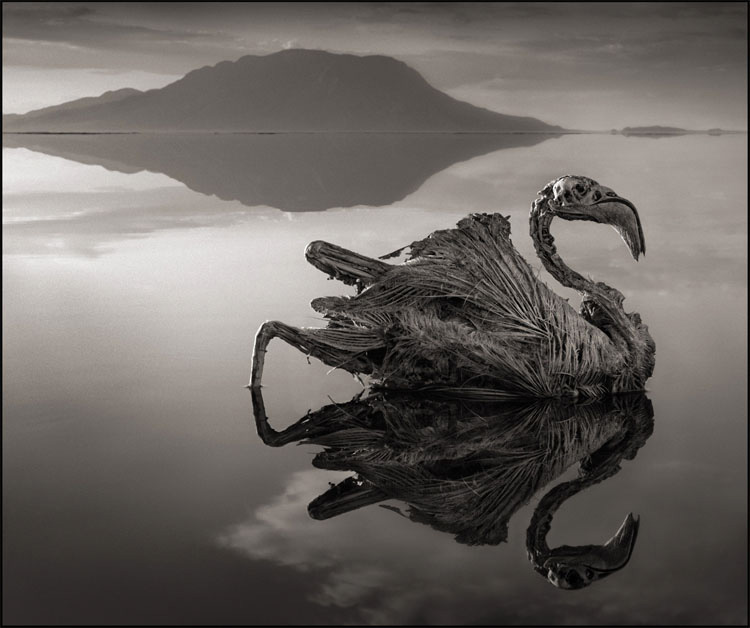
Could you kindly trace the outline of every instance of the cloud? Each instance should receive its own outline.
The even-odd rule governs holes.
[[[350,474],[307,470],[292,474],[281,494],[258,508],[244,521],[225,530],[216,540],[219,545],[238,552],[253,560],[267,560],[308,574],[317,585],[309,599],[321,605],[350,609],[355,613],[355,622],[385,624],[403,621],[403,617],[415,617],[424,611],[425,600],[434,600],[434,612],[455,623],[477,611],[468,610],[474,600],[495,596],[495,590],[502,590],[501,579],[496,575],[495,558],[457,544],[447,535],[439,536],[385,509],[373,508],[321,522],[313,520],[307,515],[307,504],[328,488],[328,482],[338,482]],[[464,554],[473,555],[471,562],[461,558]],[[446,590],[446,579],[451,581],[451,591]],[[502,549],[492,548],[498,554],[502,554]]]
[[[247,219],[247,213],[241,205],[216,201],[207,205],[202,196],[178,186],[136,190],[128,188],[113,188],[80,192],[48,192],[13,194],[4,194],[5,221],[3,225],[4,254],[68,255],[87,257],[97,257],[106,253],[116,244],[125,240],[142,238],[160,231],[232,225]]]
[[[610,90],[620,86],[630,90],[628,109],[637,110],[640,94],[652,92],[667,111],[679,111],[688,106],[710,126],[742,127],[746,114],[747,6],[738,3],[242,3],[4,3],[4,71],[11,76],[15,67],[113,69],[179,75],[206,64],[298,46],[359,54],[389,54],[410,63],[440,90],[473,85],[492,79],[515,78],[569,93],[584,89]],[[558,103],[552,122],[570,125],[577,112]],[[605,127],[618,126],[617,114],[607,114],[613,103],[605,100],[595,105],[610,118]],[[724,106],[720,116],[706,103],[706,94]],[[105,90],[80,86],[80,95],[91,95]],[[50,84],[48,105],[58,101]]]
[[[661,539],[670,526],[651,519],[650,528],[628,570],[585,591],[572,593],[552,589],[528,564],[523,546],[523,530],[528,523],[528,511],[519,512],[507,546],[469,547],[455,543],[448,535],[442,534],[385,510],[372,506],[324,521],[311,520],[307,514],[307,503],[328,488],[328,482],[339,481],[348,474],[311,469],[290,474],[282,491],[248,515],[246,519],[218,534],[215,543],[252,561],[269,561],[307,575],[313,589],[307,599],[322,606],[342,609],[345,624],[404,625],[440,624],[469,625],[548,625],[588,623],[602,625],[664,623],[682,623],[699,609],[714,614],[730,624],[743,610],[731,570],[721,573],[727,587],[706,587],[699,579],[684,577],[677,582],[661,576],[669,572],[700,571],[686,556],[683,545],[677,542],[664,544]],[[646,479],[652,472],[650,467],[641,472]]]
[[[72,45],[109,48],[119,40],[126,39],[130,46],[147,40],[163,42],[203,39],[211,35],[204,33],[179,29],[171,30],[149,28],[124,22],[118,23],[102,18],[97,11],[89,7],[57,7],[53,4],[46,4],[41,6],[6,3],[3,6],[3,34],[4,38],[52,42],[66,42]]]
[[[89,68],[127,71],[136,69],[161,74],[182,74],[198,66],[240,56],[245,50],[239,36],[219,31],[209,31],[193,25],[181,26],[167,24],[158,27],[136,23],[142,7],[134,7],[132,17],[105,14],[106,9],[112,11],[105,2],[98,8],[46,5],[4,3],[3,8],[3,67],[71,68]]]

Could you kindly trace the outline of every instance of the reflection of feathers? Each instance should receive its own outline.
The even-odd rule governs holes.
[[[644,396],[626,396],[586,405],[573,405],[547,400],[524,405],[416,398],[411,396],[377,394],[361,401],[328,406],[304,418],[298,425],[288,428],[297,438],[326,448],[313,459],[316,467],[357,472],[357,478],[333,488],[311,503],[311,512],[336,503],[342,508],[331,510],[336,514],[376,501],[392,498],[408,502],[408,518],[456,535],[458,541],[469,544],[495,544],[506,540],[508,519],[540,489],[577,461],[584,460],[590,469],[600,464],[594,457],[610,460],[630,444],[633,419],[644,414]]]

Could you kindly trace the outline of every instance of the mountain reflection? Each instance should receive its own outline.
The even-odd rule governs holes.
[[[653,405],[643,393],[616,396],[582,404],[540,399],[529,403],[501,403],[462,399],[441,399],[381,392],[343,404],[332,404],[312,412],[281,432],[271,428],[260,391],[252,391],[257,431],[266,445],[279,446],[294,442],[323,446],[312,462],[315,467],[355,473],[310,502],[307,510],[314,519],[327,519],[372,504],[393,499],[407,503],[406,512],[386,505],[412,520],[453,535],[458,542],[471,545],[498,544],[507,540],[509,519],[539,491],[573,465],[580,464],[577,478],[552,487],[540,500],[527,531],[527,553],[534,569],[559,588],[580,589],[619,570],[628,563],[638,534],[638,520],[629,514],[618,531],[606,544],[549,548],[545,540],[555,511],[571,496],[618,473],[622,459],[632,459],[653,431]]]
[[[236,200],[247,206],[268,206],[290,212],[323,210],[338,207],[390,205],[415,191],[431,176],[455,163],[502,149],[535,145],[554,136],[537,134],[358,134],[329,133],[320,134],[3,134],[3,147],[19,147],[89,165],[98,165],[113,171],[134,173],[145,170],[164,174],[181,182],[193,191],[227,200]]]

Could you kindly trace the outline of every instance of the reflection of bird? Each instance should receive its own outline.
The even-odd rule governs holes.
[[[474,214],[459,222],[456,229],[435,232],[425,239],[411,244],[408,262],[396,266],[322,242],[313,242],[306,251],[307,259],[319,269],[358,288],[357,296],[319,298],[311,306],[330,320],[326,329],[299,329],[277,322],[265,322],[256,335],[251,387],[260,386],[266,347],[275,336],[332,366],[371,375],[381,386],[395,388],[460,388],[466,393],[491,390],[494,396],[578,396],[597,397],[607,393],[642,390],[653,370],[655,346],[638,313],[627,314],[622,307],[623,294],[607,285],[594,282],[571,270],[558,255],[548,226],[555,215],[567,220],[587,220],[612,225],[620,234],[636,260],[646,249],[638,213],[632,204],[589,178],[568,175],[548,183],[531,206],[531,236],[544,266],[557,281],[583,294],[580,314],[542,283],[511,243],[509,221],[498,214]]]
[[[275,447],[296,441],[324,446],[312,463],[321,468],[356,472],[312,501],[307,509],[312,517],[325,520],[374,503],[396,499],[407,503],[406,517],[455,536],[458,542],[474,545],[506,542],[510,518],[540,490],[580,461],[579,477],[556,485],[538,501],[527,532],[527,552],[534,569],[559,588],[580,588],[616,572],[628,563],[636,540],[639,521],[630,514],[611,540],[601,545],[548,547],[546,540],[556,510],[573,495],[618,473],[622,459],[632,459],[653,431],[653,407],[643,393],[610,396],[600,400],[575,403],[565,400],[539,400],[502,403],[450,398],[427,398],[410,394],[383,392],[342,404],[329,404],[279,432],[270,427],[259,388],[252,392],[258,432],[265,443]]]
[[[527,555],[535,570],[560,589],[580,589],[606,577],[623,568],[630,560],[637,537],[640,523],[640,519],[629,514],[615,534],[605,543],[598,545],[571,546],[565,545],[550,550],[546,540],[555,513],[564,502],[579,492],[616,474],[620,469],[620,462],[624,459],[631,459],[650,436],[653,430],[653,411],[650,401],[641,393],[628,398],[616,398],[615,404],[621,407],[624,429],[616,436],[581,461],[579,478],[556,485],[542,497],[535,509],[527,531]]]

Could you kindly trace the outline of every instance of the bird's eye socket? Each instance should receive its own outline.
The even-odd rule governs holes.
[[[579,588],[584,585],[584,581],[582,577],[575,570],[571,570],[564,578],[568,585],[574,588]]]
[[[575,185],[574,189],[577,193],[582,194],[583,194],[585,190],[583,185],[579,183]]]
[[[602,196],[600,192],[599,191],[595,191],[593,194],[593,199],[594,201],[598,201]]]

